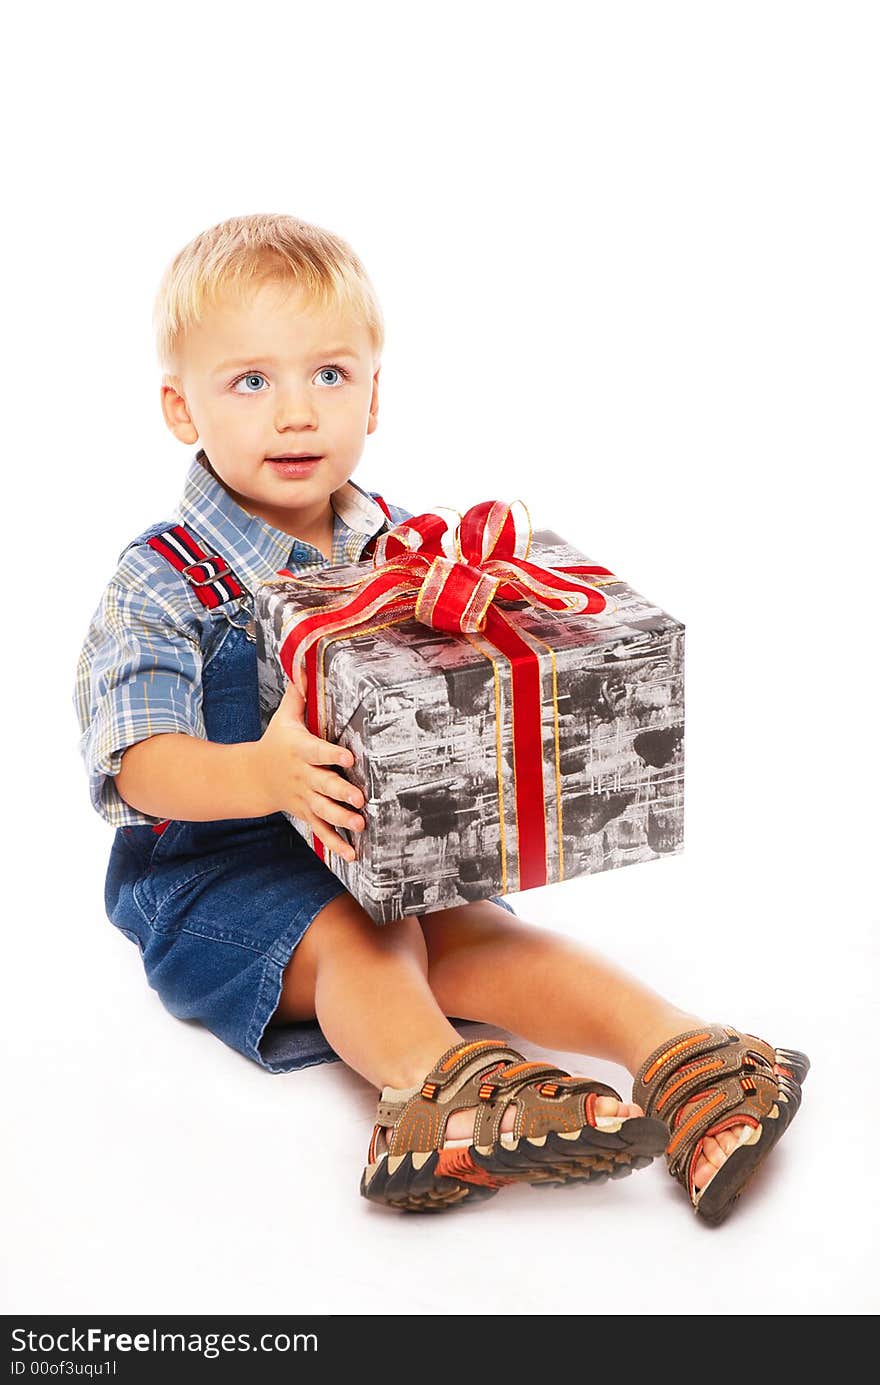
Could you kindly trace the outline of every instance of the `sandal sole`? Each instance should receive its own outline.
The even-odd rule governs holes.
[[[643,1168],[665,1152],[668,1135],[663,1121],[646,1117],[631,1117],[614,1133],[587,1126],[568,1135],[553,1131],[542,1137],[522,1137],[510,1143],[481,1148],[472,1145],[390,1157],[386,1154],[363,1172],[360,1191],[365,1198],[404,1210],[434,1211],[493,1196],[504,1186],[524,1182],[541,1187],[574,1186],[626,1177],[635,1169]]]
[[[782,1137],[796,1115],[801,1103],[801,1086],[810,1069],[810,1061],[806,1055],[796,1050],[776,1049],[776,1062],[794,1073],[793,1079],[780,1078],[780,1087],[787,1100],[778,1106],[779,1114],[772,1125],[766,1120],[762,1122],[762,1134],[757,1144],[741,1146],[734,1150],[707,1186],[695,1209],[699,1218],[709,1226],[718,1226],[724,1222],[753,1176]]]

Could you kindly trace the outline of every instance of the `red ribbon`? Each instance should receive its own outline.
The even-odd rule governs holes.
[[[332,584],[282,570],[278,574],[324,591],[351,593],[338,605],[294,612],[292,625],[281,646],[278,657],[286,674],[306,696],[306,724],[313,734],[322,735],[318,651],[322,641],[354,633],[378,621],[382,627],[415,618],[430,627],[465,636],[479,633],[509,662],[513,703],[515,800],[520,891],[547,883],[545,788],[541,724],[542,698],[539,656],[505,615],[498,602],[525,600],[533,605],[574,614],[597,614],[606,608],[605,596],[581,579],[588,575],[613,576],[606,567],[577,565],[551,568],[527,561],[532,534],[524,504],[488,500],[471,507],[454,530],[440,515],[428,512],[397,525],[376,539],[372,571],[350,583]],[[314,836],[313,849],[324,860],[324,845]],[[502,822],[502,863],[505,858]]]

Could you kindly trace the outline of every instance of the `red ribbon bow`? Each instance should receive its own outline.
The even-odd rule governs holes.
[[[278,653],[282,668],[306,696],[306,722],[313,734],[324,736],[318,650],[323,640],[367,630],[377,620],[382,628],[414,618],[436,629],[466,636],[479,633],[509,661],[515,725],[514,761],[519,890],[547,883],[545,791],[543,769],[540,657],[500,609],[498,602],[520,601],[569,614],[597,614],[606,608],[606,597],[582,579],[589,575],[614,576],[603,566],[546,567],[527,561],[532,531],[524,504],[488,500],[469,508],[454,530],[440,514],[428,512],[401,523],[376,538],[372,571],[348,583],[316,582],[283,569],[277,574],[328,592],[352,592],[341,604],[298,610]],[[556,789],[559,831],[559,879],[563,878],[561,800],[557,755]],[[503,794],[499,777],[503,890],[508,889],[503,814]],[[313,847],[323,860],[325,848],[315,836]],[[554,665],[554,722],[557,726]]]
[[[395,614],[395,623],[412,618],[434,628],[453,633],[491,632],[494,601],[525,600],[533,605],[576,614],[596,614],[606,607],[605,597],[593,587],[567,574],[612,575],[605,566],[546,567],[526,561],[531,544],[531,528],[524,504],[488,500],[469,508],[454,531],[442,516],[431,511],[398,524],[375,539],[374,571],[349,583],[310,583],[326,592],[352,590],[356,593],[342,604],[298,613],[278,655],[285,671],[304,693],[303,667],[317,641],[340,630],[350,632],[382,615]],[[282,569],[278,574],[310,585],[307,577]]]

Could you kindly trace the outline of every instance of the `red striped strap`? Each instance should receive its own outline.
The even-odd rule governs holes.
[[[196,537],[179,524],[147,540],[148,545],[164,558],[189,581],[199,600],[210,610],[242,595],[243,589],[226,561],[216,553],[210,554],[205,551]],[[393,526],[394,522],[384,498],[377,495],[375,499]],[[162,834],[171,820],[163,820],[152,827],[153,833]],[[365,556],[371,552],[377,536],[373,536],[364,551]]]
[[[244,591],[228,564],[219,554],[206,552],[193,534],[179,524],[147,540],[147,544],[169,562],[191,584],[196,595],[205,607],[213,609],[242,595]]]
[[[243,594],[243,589],[226,562],[220,555],[207,553],[196,538],[181,525],[175,525],[162,533],[147,540],[147,544],[164,558],[189,581],[199,600],[209,609],[213,609]],[[152,831],[159,836],[165,831],[171,820],[163,820],[152,825]]]
[[[395,522],[392,517],[388,506],[383,497],[375,493],[372,497],[385,514],[393,528]],[[362,559],[372,556],[378,536],[378,534],[372,536],[364,547],[361,554]]]

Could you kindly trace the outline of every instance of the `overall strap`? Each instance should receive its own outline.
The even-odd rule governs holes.
[[[392,528],[395,522],[392,517],[388,506],[384,499],[379,494],[375,493],[371,496],[384,512]],[[362,550],[361,559],[372,556],[378,535],[373,535],[369,540]]]
[[[204,551],[199,540],[182,525],[174,524],[165,530],[146,539],[146,543],[165,559],[190,582],[197,597],[206,608],[214,609],[242,595],[244,590],[224,559],[217,554],[209,554]],[[151,826],[157,836],[165,831],[171,820],[163,820]],[[249,624],[243,628],[249,641],[253,639]],[[232,626],[236,624],[226,612],[226,618]]]
[[[211,609],[242,596],[244,591],[225,559],[216,553],[210,554],[202,548],[200,540],[179,522],[146,539],[146,543],[164,558],[191,583],[196,595],[203,605]],[[374,494],[373,498],[380,507],[391,525],[395,523],[385,500],[380,494]],[[373,536],[363,550],[363,557],[372,554],[377,536]]]
[[[146,543],[164,558],[191,583],[196,595],[204,606],[213,609],[244,594],[244,590],[225,560],[217,554],[206,553],[195,536],[180,524],[175,524],[163,532],[148,539]]]

